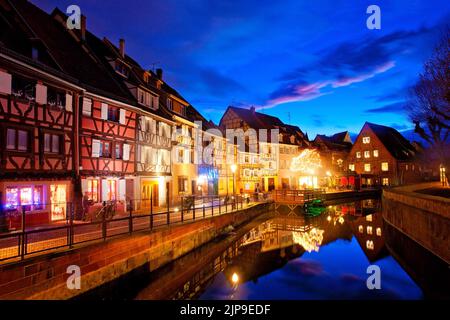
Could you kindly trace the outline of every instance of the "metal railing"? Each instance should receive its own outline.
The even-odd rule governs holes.
[[[23,259],[27,256],[65,247],[70,249],[75,245],[95,241],[106,240],[113,237],[175,224],[179,224],[203,219],[244,209],[257,203],[270,201],[270,196],[262,196],[255,199],[249,198],[242,195],[233,196],[185,196],[180,198],[180,205],[173,207],[155,207],[151,198],[149,208],[142,207],[142,200],[129,200],[125,203],[105,203],[96,205],[97,209],[93,215],[79,214],[76,220],[74,211],[78,211],[72,203],[66,203],[66,219],[43,226],[27,226],[27,219],[29,214],[24,207],[21,213],[21,226],[19,230],[0,233],[0,261],[15,259]],[[116,211],[119,206],[122,211]],[[139,211],[134,209],[140,207]]]
[[[304,203],[312,200],[319,199],[323,199],[326,192],[325,189],[319,188],[314,189],[296,189],[276,190],[272,191],[272,197],[274,201],[278,201],[282,202],[282,201],[298,203]]]

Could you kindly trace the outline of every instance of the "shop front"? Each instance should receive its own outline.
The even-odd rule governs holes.
[[[22,222],[22,213],[25,212],[25,222],[26,226],[34,226],[48,224],[54,222],[65,220],[71,207],[70,197],[72,193],[72,181],[5,181],[0,183],[0,189],[2,192],[2,201],[4,204],[4,210],[6,219],[6,223],[9,230],[20,229]]]

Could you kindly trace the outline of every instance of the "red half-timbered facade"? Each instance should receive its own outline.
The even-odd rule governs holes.
[[[80,129],[79,133],[80,153],[80,172],[83,197],[85,201],[89,201],[94,207],[108,201],[118,201],[123,206],[125,200],[134,198],[133,190],[134,180],[136,146],[135,142],[136,132],[136,111],[130,106],[93,95],[86,94],[82,100]]]
[[[0,193],[7,219],[8,228],[13,229],[21,226],[21,217],[22,209],[26,211],[26,221],[28,225],[48,223],[59,220],[66,219],[66,213],[70,208],[73,191],[74,165],[74,111],[76,107],[76,98],[80,89],[61,79],[27,67],[23,64],[19,66],[3,58],[0,67]]]

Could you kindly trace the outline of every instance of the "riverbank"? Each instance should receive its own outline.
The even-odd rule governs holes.
[[[418,191],[435,187],[437,183],[425,183],[383,190],[382,200],[383,214],[384,221],[402,232],[410,238],[443,260],[450,265],[450,199],[433,195],[425,194]]]
[[[0,299],[69,299],[102,285],[138,268],[145,268],[149,271],[155,270],[208,242],[230,229],[230,226],[236,227],[272,209],[273,203],[265,203],[255,205],[245,209],[182,224],[170,226],[151,231],[145,231],[128,236],[122,236],[106,241],[34,257],[18,262],[2,265],[0,269]],[[67,288],[67,268],[70,265],[80,266],[81,276],[81,286],[79,290],[71,290]]]

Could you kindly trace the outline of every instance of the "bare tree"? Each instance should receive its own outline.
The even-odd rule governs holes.
[[[412,89],[407,109],[410,119],[415,125],[415,131],[425,140],[429,143],[430,147],[428,151],[428,155],[437,160],[446,167],[447,179],[449,181],[450,167],[450,145],[449,141],[450,129],[450,29],[447,29],[443,37],[434,50],[432,57],[424,65],[424,70],[420,75],[418,81]]]

